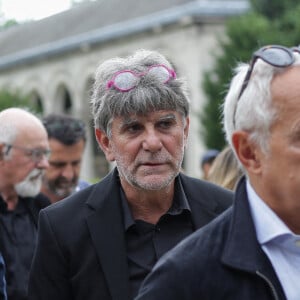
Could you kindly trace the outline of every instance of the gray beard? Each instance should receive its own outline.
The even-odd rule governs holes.
[[[34,169],[31,173],[29,173],[25,179],[14,186],[16,191],[19,196],[26,197],[33,197],[37,195],[40,192],[42,184],[42,172],[39,170]],[[32,177],[34,177],[38,175],[40,172],[40,176],[36,179],[32,181]]]

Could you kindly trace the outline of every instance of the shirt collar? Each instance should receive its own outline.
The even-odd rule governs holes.
[[[187,211],[191,212],[191,210],[186,196],[179,176],[177,176],[175,180],[174,195],[174,197],[172,205],[166,214],[173,215],[178,215],[182,213],[183,211]],[[120,190],[121,200],[123,212],[124,225],[125,231],[131,226],[136,223],[135,222],[131,212],[124,192],[121,186],[120,185]]]
[[[246,186],[252,218],[254,222],[255,227],[258,240],[258,242],[262,245],[281,236],[288,234],[288,235],[293,234],[291,231],[284,223],[276,214],[256,193],[252,187],[248,179],[246,182]]]

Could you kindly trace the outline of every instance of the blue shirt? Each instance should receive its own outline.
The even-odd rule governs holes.
[[[247,180],[247,190],[250,208],[256,231],[258,241],[262,247],[263,250],[270,260],[279,279],[288,300],[300,300],[300,290],[299,286],[300,278],[300,235],[294,234],[276,214],[255,192]]]
[[[83,180],[79,179],[78,184],[76,187],[75,192],[79,191],[89,186],[90,184],[87,182]]]

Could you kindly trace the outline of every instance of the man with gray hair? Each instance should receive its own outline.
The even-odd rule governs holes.
[[[136,295],[142,281],[160,257],[184,238],[210,221],[229,206],[232,200],[232,193],[210,183],[186,176],[180,172],[189,131],[189,100],[182,81],[176,74],[174,68],[167,59],[158,52],[143,50],[139,50],[129,57],[110,59],[101,64],[96,72],[92,102],[96,138],[108,161],[116,163],[116,168],[100,182],[74,194],[66,199],[43,210],[40,215],[39,239],[30,275],[29,292],[31,300],[77,300],[81,299],[98,300],[132,299]]]
[[[300,47],[290,48],[277,45],[268,45],[255,52],[250,63],[238,66],[224,102],[224,123],[227,139],[246,173],[237,186],[233,207],[209,224],[195,233],[163,257],[143,284],[136,300],[189,300],[193,299],[268,300],[300,300],[299,280],[300,276],[300,106]]]
[[[49,148],[46,130],[40,120],[32,114],[20,108],[10,108],[0,112],[0,251],[3,256],[6,267],[6,272],[7,294],[9,300],[20,300],[27,299],[27,290],[29,271],[34,250],[36,243],[38,214],[40,209],[50,204],[49,200],[44,196],[39,193],[41,188],[43,171],[48,167],[47,158],[49,154]]]

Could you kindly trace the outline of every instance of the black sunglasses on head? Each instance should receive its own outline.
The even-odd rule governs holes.
[[[300,52],[300,48],[298,47],[288,48],[283,46],[277,45],[270,45],[261,48],[252,55],[252,59],[247,73],[243,82],[237,101],[240,99],[244,91],[248,85],[253,69],[257,59],[261,59],[270,65],[277,67],[287,67],[293,64],[295,60],[293,53],[293,51]]]
[[[236,103],[239,101],[243,93],[247,87],[256,62],[259,58],[260,59],[272,66],[282,68],[290,66],[295,62],[295,58],[292,52],[296,52],[300,53],[300,47],[295,47],[289,48],[279,45],[269,45],[261,48],[253,53],[251,61],[247,72],[245,77]],[[234,124],[235,120],[237,105],[237,103],[234,114]]]

